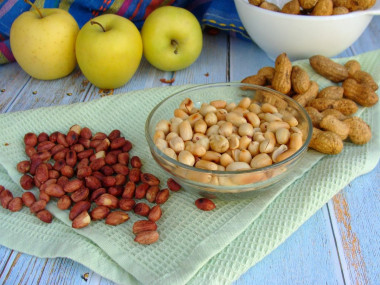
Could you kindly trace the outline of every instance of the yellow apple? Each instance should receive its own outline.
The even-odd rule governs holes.
[[[65,76],[72,72],[76,66],[75,47],[75,43],[79,28],[77,22],[67,11],[60,9],[38,9],[25,12],[16,18],[11,27],[10,32],[10,43],[11,49],[16,60],[23,70],[31,76],[38,79],[47,80],[57,79]]]
[[[155,10],[148,16],[143,25],[141,32],[143,42],[145,58],[155,67],[164,71],[174,71],[186,68],[192,64],[199,56],[201,52],[203,39],[201,26],[195,16],[189,11],[183,8],[171,6],[164,6]]]
[[[112,89],[120,87],[129,81],[137,70],[141,60],[143,47],[140,33],[136,27],[130,20],[114,14],[105,14],[95,18],[84,25],[78,34],[76,45],[76,54],[79,66],[85,77],[98,88],[108,89]]]

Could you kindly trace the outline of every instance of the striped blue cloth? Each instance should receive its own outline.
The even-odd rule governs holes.
[[[68,11],[76,20],[81,28],[87,21],[93,18],[104,13],[112,13],[120,15],[129,19],[135,23],[139,29],[148,15],[156,8],[167,5],[171,5],[185,8],[191,11],[198,19],[203,27],[210,27],[229,32],[233,35],[239,35],[249,38],[238,16],[233,0],[141,0],[137,1],[129,0],[35,0],[34,2],[38,7],[51,8],[60,8]],[[11,62],[15,60],[12,54],[9,42],[9,35],[11,26],[14,20],[22,13],[31,9],[31,6],[22,0],[4,0],[0,2],[0,64]]]

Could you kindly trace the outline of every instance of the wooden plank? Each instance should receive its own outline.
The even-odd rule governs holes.
[[[0,65],[0,113],[5,112],[16,98],[20,91],[31,78],[24,72],[21,69],[17,63],[11,63],[4,65]]]
[[[243,39],[235,38],[230,37],[230,81],[240,81],[246,77],[252,75],[256,74],[259,69],[265,66],[274,66],[274,63],[254,42]]]
[[[2,246],[0,246],[0,278],[4,275],[2,274],[6,274],[5,270],[4,270],[12,253],[12,250]]]
[[[228,55],[227,36],[224,32],[217,35],[209,35],[204,33],[203,42],[203,47],[202,52],[198,59],[189,67],[176,72],[174,76],[175,80],[172,85],[197,84],[224,82],[228,81],[227,79],[228,73],[226,72],[228,63]]]
[[[283,243],[278,248],[249,270],[233,283],[234,285],[253,284],[269,284],[273,285],[278,284],[345,284],[340,270],[339,259],[336,251],[334,238],[331,231],[330,224],[326,207],[324,209],[317,212]]]
[[[335,215],[331,215],[332,219],[332,223],[336,237],[339,252],[345,260],[343,271],[348,280],[348,277],[351,284],[380,284],[380,271],[378,262],[380,257],[379,245],[380,243],[380,214],[378,210],[378,206],[380,202],[380,162],[375,169],[375,170],[354,180],[341,192],[334,197],[328,204],[329,210]]]

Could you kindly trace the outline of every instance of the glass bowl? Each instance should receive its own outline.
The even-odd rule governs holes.
[[[278,187],[300,174],[296,170],[302,168],[301,159],[306,152],[312,135],[312,123],[305,109],[290,97],[268,88],[249,84],[237,83],[217,83],[197,86],[173,94],[162,101],[152,110],[147,119],[145,126],[145,135],[152,155],[155,161],[176,181],[186,190],[210,198],[217,198],[225,200],[248,198],[254,197],[257,193]],[[265,167],[253,169],[254,168],[234,171],[210,170],[198,168],[180,162],[164,153],[162,147],[158,147],[154,142],[157,123],[163,119],[168,120],[174,117],[174,112],[186,98],[190,98],[197,109],[204,103],[208,103],[214,100],[224,100],[228,103],[238,103],[246,96],[259,105],[269,103],[276,107],[280,115],[292,116],[298,120],[297,131],[302,133],[302,146],[286,159]]]

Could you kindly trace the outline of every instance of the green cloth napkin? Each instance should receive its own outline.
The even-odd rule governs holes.
[[[21,212],[12,213],[0,207],[0,244],[13,249],[40,257],[67,257],[83,264],[104,277],[121,284],[229,284],[279,245],[329,200],[352,180],[374,168],[380,157],[379,120],[380,108],[378,103],[375,107],[360,110],[359,114],[372,128],[373,138],[367,145],[359,146],[347,142],[342,153],[336,156],[324,156],[310,149],[303,159],[303,168],[298,172],[299,180],[285,181],[282,188],[265,192],[253,199],[230,202],[215,200],[216,209],[209,212],[200,211],[193,205],[198,196],[185,191],[174,193],[162,207],[164,212],[158,223],[160,238],[157,243],[147,246],[137,244],[133,241],[132,224],[140,218],[131,213],[129,221],[116,227],[106,225],[101,221],[94,222],[88,227],[78,230],[72,229],[67,211],[58,210],[54,203],[48,203],[48,209],[56,216],[51,224],[45,224],[40,221],[25,208]],[[144,135],[145,120],[152,108],[166,96],[190,86],[178,86],[143,90],[106,97],[90,102],[18,112],[0,115],[0,127],[2,134],[0,141],[0,183],[19,196],[23,191],[18,185],[20,176],[15,167],[18,161],[26,159],[22,137],[27,132],[52,132],[57,130],[66,132],[71,125],[77,124],[108,133],[115,128],[120,129],[123,135],[134,143],[131,155],[139,155],[144,163],[143,170],[157,175],[164,184],[168,177],[151,158]],[[361,61],[362,69],[372,73],[376,81],[380,84],[380,50],[353,57]],[[306,60],[294,63],[301,66],[323,87],[332,84],[313,72]],[[338,59],[343,63],[349,59]]]

